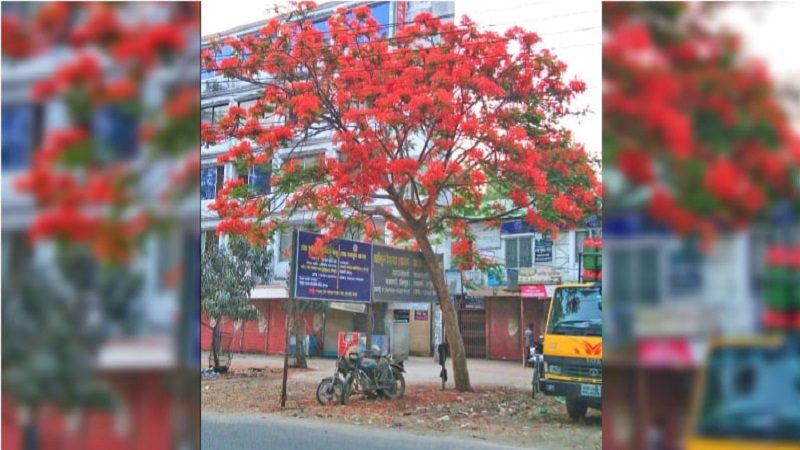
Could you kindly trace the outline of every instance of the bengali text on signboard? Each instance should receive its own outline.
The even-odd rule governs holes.
[[[518,281],[519,285],[536,284],[557,284],[561,283],[561,273],[558,268],[545,266],[540,266],[536,267],[531,267],[519,268],[518,277]]]
[[[373,283],[373,300],[377,302],[405,302],[434,303],[438,301],[430,272],[421,253],[417,252],[376,245],[373,249],[372,267]]]
[[[370,299],[371,283],[372,249],[370,244],[345,240],[336,240],[330,243],[328,250],[323,258],[312,258],[309,252],[318,235],[301,231],[298,232],[295,253],[295,286],[294,295],[299,299],[338,301],[343,302],[361,302],[368,303]]]

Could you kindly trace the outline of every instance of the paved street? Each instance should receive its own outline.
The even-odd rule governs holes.
[[[201,442],[203,450],[252,449],[280,449],[327,450],[340,448],[386,450],[416,450],[420,449],[441,450],[457,449],[464,450],[517,450],[525,447],[519,447],[489,443],[476,439],[461,439],[453,436],[413,433],[398,430],[370,428],[305,419],[296,419],[257,414],[221,414],[204,412],[202,416]]]
[[[507,387],[525,390],[530,389],[531,375],[531,369],[522,367],[522,363],[481,359],[468,359],[468,365],[471,383],[475,387]],[[439,366],[435,364],[432,357],[412,357],[404,362],[407,382],[417,384],[440,383],[439,375],[440,371]],[[253,367],[259,368],[268,367],[282,367],[284,357],[276,355],[235,354],[232,363],[233,369],[243,370]],[[293,379],[318,382],[322,374],[332,373],[335,365],[335,358],[309,358],[308,363],[311,370],[293,373]],[[449,378],[448,386],[452,386],[452,359],[448,359],[447,364]],[[203,352],[203,362],[208,360],[207,352]]]

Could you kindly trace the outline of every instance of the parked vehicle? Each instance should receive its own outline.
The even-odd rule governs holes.
[[[342,389],[341,404],[346,404],[350,396],[354,394],[361,394],[369,398],[384,396],[391,399],[401,398],[405,391],[404,367],[401,361],[395,361],[392,354],[376,358],[366,357],[362,354],[356,353],[349,353],[347,361],[351,369],[344,378]]]
[[[316,393],[316,397],[319,403],[323,405],[339,404],[343,404],[343,390],[345,381],[353,369],[353,365],[345,358],[340,356],[337,361],[333,376],[322,379],[317,388]]]
[[[544,372],[543,345],[543,337],[540,335],[539,340],[535,341],[532,350],[530,357],[528,360],[529,365],[533,368],[532,379],[532,398],[535,398],[536,393],[540,391],[540,382]]]
[[[696,385],[686,448],[690,450],[751,449],[800,450],[800,410],[798,404],[800,395],[800,336],[775,334],[749,337],[718,338],[712,341],[707,358]]]
[[[540,389],[546,395],[566,397],[567,411],[571,419],[577,420],[584,417],[588,407],[601,409],[602,367],[602,289],[599,283],[559,284],[555,290],[549,311],[544,342],[544,373],[540,383]]]

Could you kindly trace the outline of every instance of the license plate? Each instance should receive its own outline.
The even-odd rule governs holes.
[[[597,397],[601,397],[601,385],[591,384],[581,384],[581,396]]]

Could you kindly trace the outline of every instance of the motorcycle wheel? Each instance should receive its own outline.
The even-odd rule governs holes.
[[[405,382],[403,374],[397,370],[393,370],[393,374],[395,379],[394,385],[390,388],[382,390],[383,394],[387,397],[391,399],[397,399],[401,398],[404,394],[405,388]]]
[[[321,405],[329,405],[342,403],[343,391],[343,387],[344,385],[340,379],[325,379],[320,382],[316,391],[316,398]]]
[[[533,369],[532,386],[532,398],[535,398],[536,394],[540,391],[540,381],[541,373],[538,366],[534,365]]]

